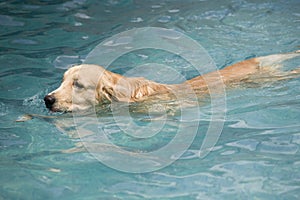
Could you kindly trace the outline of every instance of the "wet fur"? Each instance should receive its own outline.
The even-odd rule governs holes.
[[[300,55],[300,51],[291,53],[271,55],[267,56],[248,59],[226,67],[223,69],[205,74],[186,81],[180,84],[176,84],[172,85],[162,84],[140,77],[136,77],[132,78],[123,76],[106,70],[100,66],[85,64],[75,66],[67,70],[64,75],[63,81],[60,87],[47,95],[55,98],[55,102],[49,109],[53,111],[66,111],[83,110],[89,108],[94,105],[101,104],[110,103],[114,101],[121,102],[141,102],[155,98],[162,100],[176,98],[173,92],[184,91],[190,88],[193,91],[198,95],[202,95],[208,93],[208,83],[223,82],[226,89],[227,88],[244,83],[250,82],[262,77],[264,81],[273,80],[281,80],[293,77],[299,76],[300,68],[291,71],[285,72],[280,69],[279,64],[285,60],[293,58]]]

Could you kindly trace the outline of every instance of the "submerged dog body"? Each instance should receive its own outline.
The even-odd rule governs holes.
[[[254,58],[237,63],[220,70],[205,74],[186,81],[181,84],[168,85],[159,83],[139,77],[126,77],[109,71],[97,65],[83,64],[72,67],[65,72],[62,83],[57,89],[45,96],[44,100],[46,107],[52,111],[60,111],[65,112],[88,109],[94,105],[108,103],[113,101],[124,102],[138,102],[157,97],[162,99],[169,98],[177,98],[173,94],[180,90],[189,90],[193,91],[198,95],[208,93],[208,83],[223,83],[227,87],[244,82],[251,82],[253,78],[261,76],[265,78],[280,80],[285,79],[291,76],[299,75],[300,69],[286,72],[282,71],[275,66],[283,61],[300,55],[299,50],[298,52],[283,54],[278,54],[267,56]]]

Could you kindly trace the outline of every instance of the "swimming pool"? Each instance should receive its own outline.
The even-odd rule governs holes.
[[[265,85],[261,87],[241,88],[226,92],[226,118],[221,135],[211,152],[203,158],[199,158],[199,151],[205,132],[209,126],[210,110],[209,103],[199,106],[201,116],[189,120],[199,122],[197,134],[190,147],[178,160],[164,168],[149,173],[128,173],[116,170],[102,163],[87,151],[77,151],[73,149],[78,143],[79,139],[71,135],[76,127],[72,126],[64,127],[64,132],[56,126],[58,122],[51,119],[36,118],[18,124],[14,120],[26,113],[34,113],[53,116],[44,107],[43,96],[58,86],[63,73],[69,65],[84,62],[86,57],[99,43],[112,36],[133,28],[158,27],[176,30],[199,42],[209,54],[219,68],[250,57],[293,51],[299,49],[300,22],[299,0],[281,1],[252,0],[198,1],[148,1],[112,0],[103,1],[89,0],[72,0],[70,1],[8,1],[0,3],[1,46],[0,91],[1,169],[0,174],[0,199],[204,199],[300,199],[300,105],[299,78]],[[115,120],[110,113],[104,113],[102,117],[106,130],[116,144],[149,151],[165,145],[173,136],[178,124],[176,116],[165,121],[166,127],[158,137],[151,140],[132,138],[117,134]],[[112,70],[120,73],[124,73],[143,59],[150,63],[159,62],[180,71],[186,79],[197,75],[186,63],[174,56],[158,51],[153,56],[151,51],[147,49],[116,62]],[[287,67],[299,66],[299,58],[286,63]],[[69,125],[72,118],[66,117],[57,121]],[[136,114],[135,119],[146,119],[149,115]],[[188,114],[194,115],[194,110],[187,110]],[[146,122],[142,120],[137,122],[144,126]],[[189,133],[189,125],[184,129]]]

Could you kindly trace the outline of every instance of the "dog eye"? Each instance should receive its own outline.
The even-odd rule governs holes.
[[[83,89],[85,87],[77,81],[74,81],[73,84],[73,86],[79,89]]]

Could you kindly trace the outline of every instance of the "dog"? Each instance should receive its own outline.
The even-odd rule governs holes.
[[[127,77],[109,71],[100,66],[91,64],[83,64],[71,67],[65,72],[61,86],[44,97],[45,106],[51,111],[56,112],[71,112],[77,110],[84,110],[90,108],[94,105],[108,104],[114,102],[143,102],[148,100],[157,98],[162,100],[176,98],[173,92],[183,91],[189,88],[198,95],[209,94],[209,88],[208,83],[216,82],[221,78],[226,88],[243,83],[249,83],[256,80],[262,80],[266,81],[275,80],[283,80],[299,76],[300,72],[300,68],[289,71],[282,71],[278,65],[285,60],[300,56],[300,50],[295,52],[283,54],[277,54],[266,56],[253,58],[236,63],[220,70],[211,72],[186,81],[180,84],[162,84],[140,77]]]

